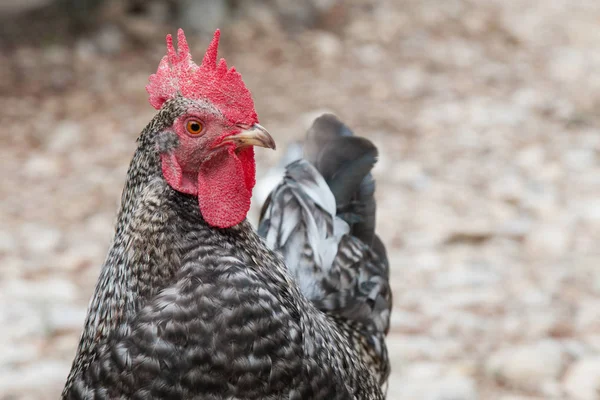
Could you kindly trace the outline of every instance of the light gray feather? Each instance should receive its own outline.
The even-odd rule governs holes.
[[[353,136],[351,131],[334,116],[327,114],[316,120],[308,133],[304,151],[305,158],[289,164],[282,182],[273,191],[263,206],[259,230],[269,246],[283,255],[288,269],[296,280],[302,291],[319,309],[342,318],[359,322],[373,331],[387,333],[391,307],[391,293],[388,276],[388,264],[383,243],[375,234],[375,220],[374,181],[369,172],[376,161],[377,149],[368,139]]]

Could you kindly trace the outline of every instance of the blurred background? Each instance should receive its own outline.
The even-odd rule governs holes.
[[[600,399],[600,104],[600,3],[596,0],[230,0],[0,0],[0,160],[0,399],[57,399],[76,349],[88,302],[112,235],[119,197],[136,138],[155,113],[143,87],[165,53],[164,35],[185,27],[196,60],[200,60],[215,27],[222,28],[221,55],[238,68],[253,93],[262,124],[272,132],[281,151],[258,153],[259,177],[270,174],[289,143],[301,139],[313,118],[325,111],[335,112],[357,132],[373,140],[381,150],[376,169],[379,231],[389,250],[395,302],[389,344],[393,367],[388,395],[389,399],[466,400]],[[258,180],[257,197],[270,188],[269,179]]]

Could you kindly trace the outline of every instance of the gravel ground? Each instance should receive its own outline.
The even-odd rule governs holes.
[[[381,0],[350,3],[316,28],[286,35],[268,9],[254,8],[224,28],[222,54],[239,69],[253,92],[261,121],[274,135],[281,149],[300,137],[314,116],[327,109],[335,112],[360,134],[371,138],[380,148],[381,157],[376,169],[379,230],[390,252],[395,303],[389,345],[393,366],[388,395],[389,399],[466,400],[600,399],[600,249],[600,120],[596,111],[600,103],[600,2],[593,0],[469,0]],[[155,112],[147,103],[144,85],[164,53],[163,28],[144,36],[148,44],[133,40],[117,24],[67,43],[17,44],[0,55],[0,107],[2,111],[0,141],[3,177],[0,183],[0,399],[57,399],[76,347],[88,301],[113,232],[113,223],[125,174],[138,134]],[[284,153],[259,151],[259,177]],[[199,59],[209,39],[198,37],[189,39]]]

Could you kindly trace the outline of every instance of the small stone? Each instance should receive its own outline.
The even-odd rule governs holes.
[[[184,28],[188,28],[196,32],[212,35],[216,29],[223,25],[229,13],[228,2],[224,1],[202,0],[178,0],[179,22]]]
[[[543,223],[532,228],[530,234],[526,237],[525,247],[530,256],[539,258],[558,257],[566,253],[570,240],[570,232],[567,228],[558,223]]]
[[[372,67],[380,63],[385,57],[385,53],[382,48],[378,45],[372,44],[367,44],[359,47],[355,49],[354,53],[357,60],[362,64],[369,67]]]
[[[594,353],[600,353],[600,334],[598,333],[593,333],[595,334],[591,334],[583,335],[582,339],[584,340],[585,344],[591,348]]]
[[[600,355],[579,360],[569,368],[565,376],[564,385],[565,390],[573,400],[597,400],[600,396]]]
[[[529,109],[533,109],[539,107],[542,103],[544,99],[542,94],[538,91],[534,89],[529,87],[517,89],[513,94],[512,99],[516,104],[522,107]]]
[[[1,231],[0,229],[0,252],[14,252],[16,247],[17,247],[17,242],[15,239],[13,234],[7,230],[2,229]]]
[[[319,12],[323,13],[328,11],[337,4],[339,0],[312,0],[313,5]]]
[[[444,365],[440,363],[434,362],[416,362],[412,363],[402,370],[403,376],[411,380],[434,379],[442,375],[444,371]]]
[[[412,264],[414,264],[414,268],[427,271],[434,271],[440,269],[442,265],[442,260],[439,253],[431,251],[423,251],[416,253],[412,259]]]
[[[425,330],[425,324],[421,315],[414,313],[407,312],[400,310],[395,310],[391,315],[390,322],[391,328],[394,332],[398,332],[412,334],[423,333]]]
[[[544,381],[540,386],[540,390],[546,399],[555,399],[562,398],[562,391],[560,383],[556,381]]]
[[[399,162],[395,164],[393,172],[391,175],[395,182],[407,185],[413,188],[418,189],[425,188],[429,180],[422,167],[419,163],[412,161],[407,161],[403,162]]]
[[[582,149],[572,149],[564,152],[563,156],[564,162],[568,168],[574,171],[584,171],[588,169],[593,167],[596,162],[596,151],[593,149],[589,149],[586,148]]]
[[[43,387],[64,382],[68,373],[71,364],[67,362],[60,362],[52,360],[39,360],[36,362],[23,368],[16,368],[6,373],[0,375],[0,391],[4,394],[15,394],[19,393],[25,389],[30,390],[36,387]]]
[[[313,42],[316,48],[320,55],[329,60],[334,59],[338,57],[342,51],[342,44],[336,35],[326,32],[320,32],[316,37]]]
[[[58,247],[62,238],[61,232],[57,229],[51,226],[33,223],[23,223],[20,228],[20,241],[25,247],[29,251],[33,253],[46,254],[55,251]]]
[[[435,391],[430,398],[437,400],[478,400],[478,395],[474,379],[458,376],[456,377],[447,377],[440,380],[435,383],[436,388],[432,390]]]
[[[106,54],[110,55],[114,55],[120,53],[123,47],[124,38],[123,34],[119,28],[113,25],[104,25],[98,33],[95,40],[98,47],[100,51]]]
[[[80,144],[82,132],[81,127],[78,123],[72,121],[63,121],[57,125],[57,126],[49,137],[48,146],[48,150],[55,152],[63,152],[72,151],[79,142]]]
[[[44,331],[44,325],[41,313],[36,307],[23,301],[18,297],[14,295],[15,293],[8,290],[3,287],[1,292],[11,298],[18,298],[20,301],[8,301],[3,299],[2,303],[5,304],[4,310],[0,313],[0,322],[2,326],[8,328],[3,330],[0,334],[1,342],[23,340],[26,338],[37,337]]]
[[[594,330],[597,332],[600,332],[600,300],[591,299],[586,301],[581,302],[580,305],[576,320],[576,325],[579,331]]]
[[[7,282],[0,287],[1,291],[12,298],[29,301],[36,302],[43,304],[49,301],[56,302],[71,302],[75,300],[77,292],[74,283],[68,280],[55,278],[51,279],[35,281],[31,280],[15,279]]]
[[[388,349],[390,354],[397,354],[402,356],[398,357],[405,362],[417,360],[439,360],[457,357],[463,354],[461,343],[456,340],[448,339],[434,339],[426,336],[416,335],[395,334],[387,339]]]
[[[5,16],[3,17],[10,16],[21,14],[33,10],[41,8],[53,2],[53,0],[4,0],[0,2],[0,15]]]
[[[569,357],[576,360],[584,357],[592,352],[593,354],[593,349],[585,343],[576,339],[564,339],[562,342]]]
[[[558,342],[550,340],[546,340],[536,343],[501,349],[492,355],[488,360],[485,367],[487,375],[501,384],[523,390],[540,391],[545,382],[558,379],[564,367],[566,360],[564,351]]]
[[[470,287],[463,290],[454,292],[445,299],[445,306],[458,309],[483,309],[488,308],[493,309],[500,306],[503,302],[505,300],[503,294],[496,290],[492,290],[488,287],[478,287],[474,288]]]
[[[388,398],[395,399],[414,399],[437,400],[475,400],[479,399],[475,381],[471,378],[460,376],[441,376],[418,379],[410,377],[392,381],[388,393]]]
[[[521,326],[520,332],[525,336],[531,338],[537,338],[547,336],[565,336],[573,333],[572,322],[564,313],[550,308],[550,302],[547,304],[539,306],[539,311],[531,313],[527,318],[526,330]],[[526,303],[526,300],[522,300],[523,307],[531,308],[536,307],[535,305]]]
[[[417,96],[423,91],[426,86],[426,81],[427,77],[422,68],[414,67],[404,67],[394,72],[394,84],[396,91],[400,96],[407,97]]]
[[[83,268],[91,266],[99,266],[102,262],[106,255],[106,250],[105,246],[99,246],[96,242],[90,243],[74,244],[58,256],[56,261],[54,264],[63,271],[74,271],[80,268]]]
[[[74,53],[78,60],[82,62],[92,62],[95,58],[96,52],[97,54],[97,49],[92,40],[85,38],[80,38],[75,44],[74,49]]]
[[[494,271],[484,270],[468,269],[459,269],[439,274],[433,283],[434,287],[442,289],[466,287],[472,286],[472,287],[492,285],[499,281],[499,276]]]
[[[512,238],[521,239],[527,236],[531,230],[532,225],[532,221],[528,218],[518,218],[509,220],[502,224],[498,230],[498,234]]]
[[[170,4],[166,2],[160,1],[152,1],[147,3],[147,9],[148,19],[155,24],[163,24],[168,23],[169,18],[170,14],[169,9]]]
[[[114,229],[114,216],[110,213],[98,213],[91,216],[86,222],[86,231],[97,236],[99,238],[109,238],[113,235]]]
[[[49,155],[39,154],[34,154],[24,163],[24,172],[29,178],[40,179],[48,178],[57,176],[60,171],[60,163],[58,159]]]
[[[597,223],[600,223],[600,199],[595,198],[584,202],[581,206],[581,211],[582,217],[586,220],[591,220]]]
[[[78,331],[83,326],[87,310],[84,308],[73,307],[64,305],[56,305],[50,309],[46,316],[48,320],[49,328],[53,331]]]
[[[527,147],[516,154],[516,163],[521,167],[527,171],[536,171],[544,161],[545,156],[544,147],[535,145]]]
[[[515,202],[519,202],[525,192],[525,186],[521,177],[516,174],[509,174],[507,175],[503,175],[499,180],[492,181],[490,190],[493,197],[504,201]]]

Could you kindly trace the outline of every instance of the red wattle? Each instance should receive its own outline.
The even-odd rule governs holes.
[[[250,165],[254,165],[254,160],[249,160],[247,155],[242,156],[243,162],[235,153],[233,149],[229,151],[224,151],[202,164],[198,173],[198,201],[202,215],[208,224],[220,228],[227,228],[238,224],[244,220],[249,210],[253,185],[249,186],[247,184],[256,178],[249,179],[246,164],[250,161]]]
[[[191,177],[189,173],[184,173],[174,153],[167,154],[161,154],[161,168],[165,179],[170,186],[176,190],[183,193],[195,195],[197,194],[196,181]]]

